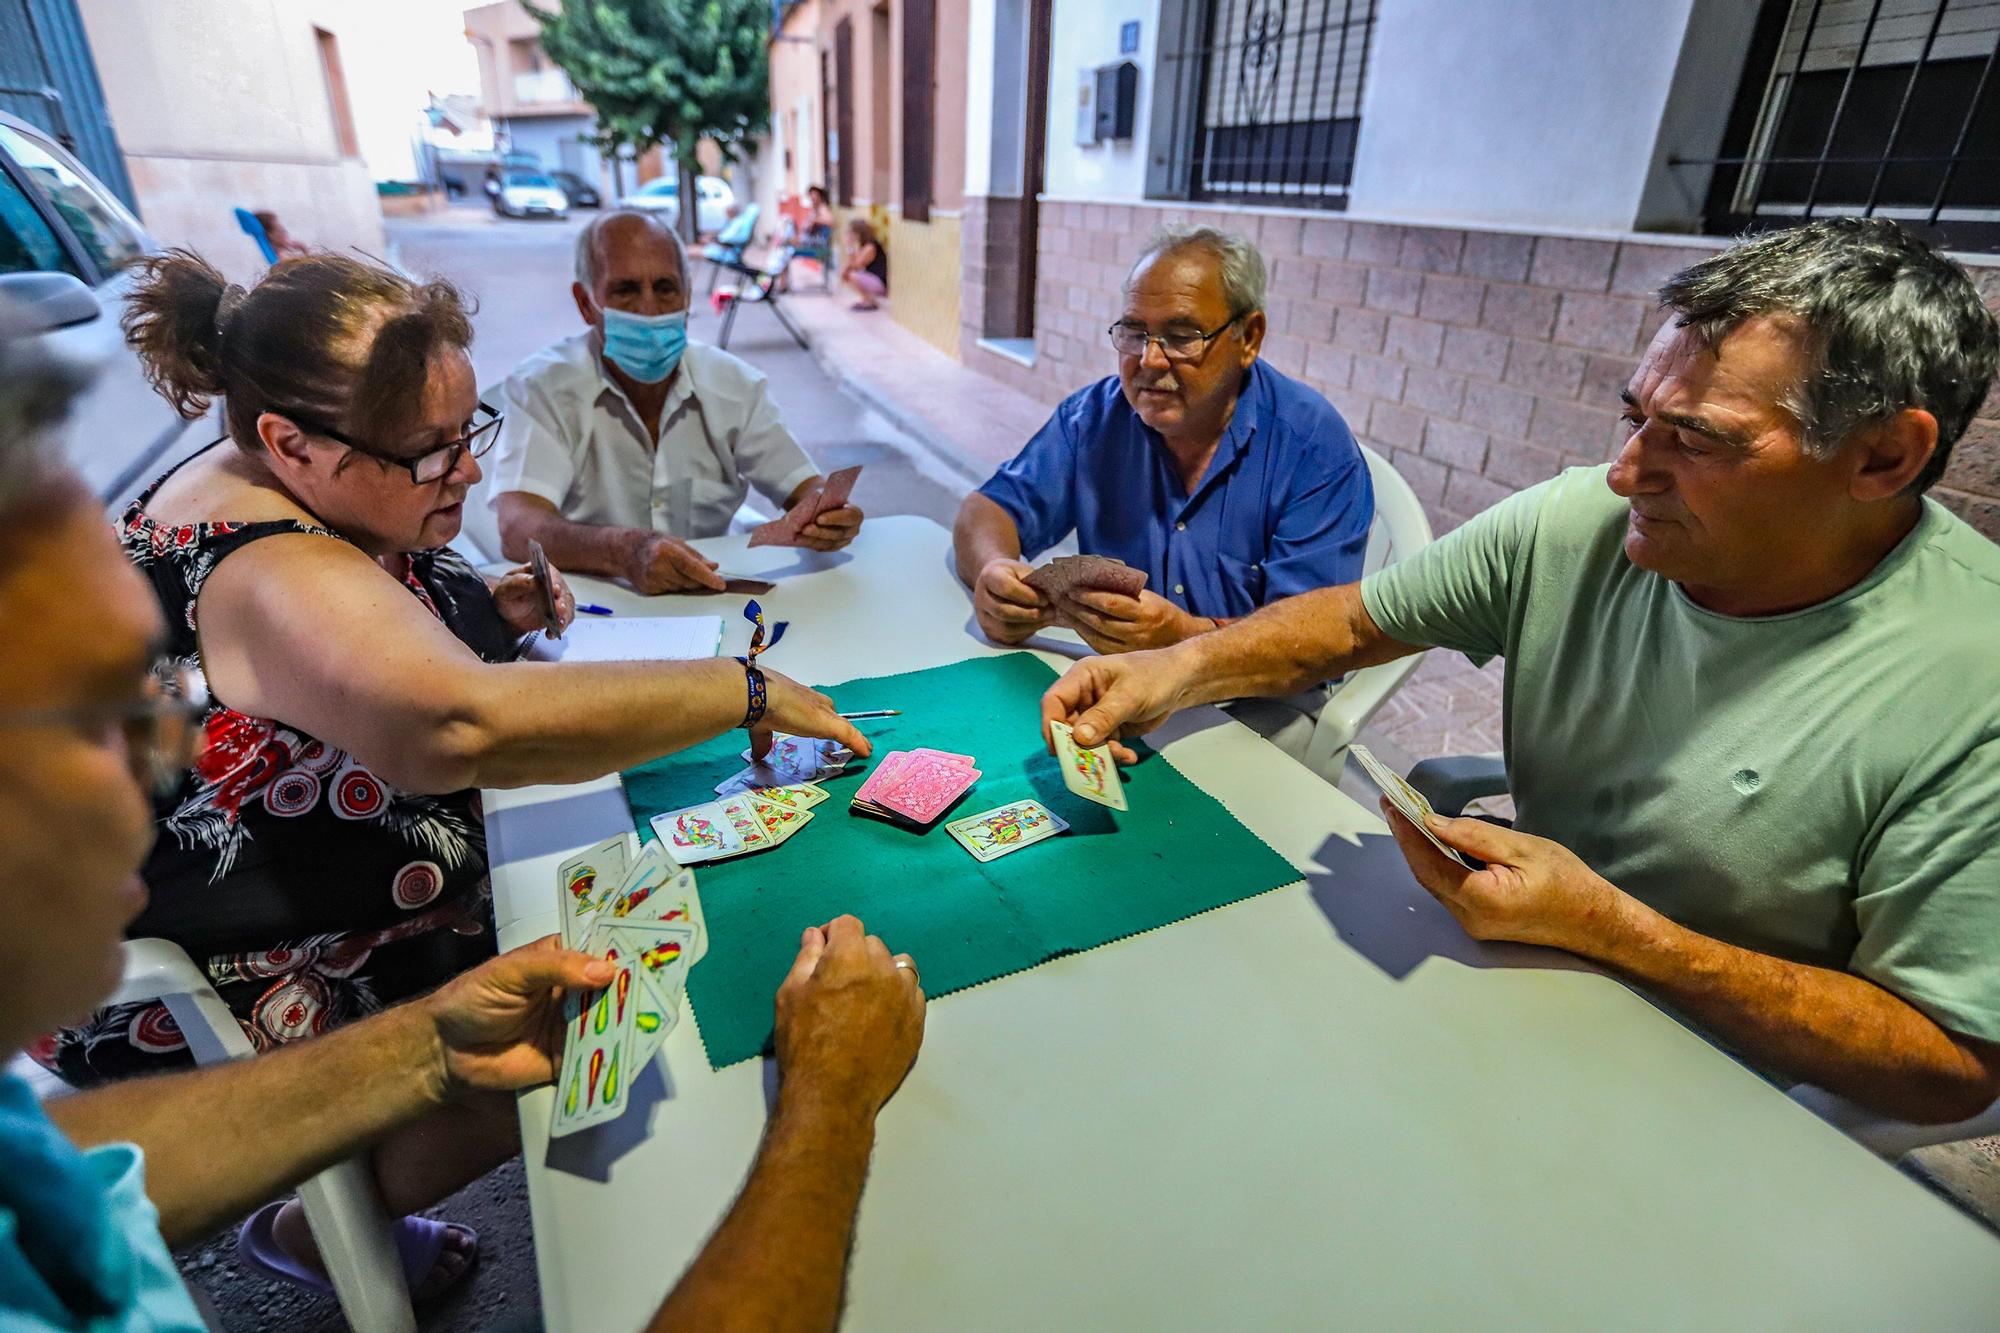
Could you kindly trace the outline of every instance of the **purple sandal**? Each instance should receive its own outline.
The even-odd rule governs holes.
[[[470,1228],[413,1215],[396,1220],[392,1230],[407,1289],[415,1299],[432,1300],[464,1279],[476,1265],[478,1237]],[[251,1271],[321,1293],[332,1294],[331,1281],[294,1260],[275,1239],[274,1228],[276,1216],[287,1200],[265,1205],[247,1219],[239,1231],[236,1248],[239,1262]],[[441,1254],[446,1233],[454,1229],[472,1237],[474,1258],[457,1277],[440,1289],[417,1296]]]

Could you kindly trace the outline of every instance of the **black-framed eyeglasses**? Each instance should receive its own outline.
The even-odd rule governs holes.
[[[1151,334],[1142,326],[1122,321],[1112,324],[1107,330],[1112,347],[1122,356],[1143,357],[1149,343],[1157,343],[1168,360],[1178,362],[1195,362],[1204,358],[1211,343],[1250,312],[1238,312],[1210,332],[1174,332],[1158,335]]]
[[[321,422],[296,413],[282,413],[303,430],[329,438],[357,453],[405,468],[410,474],[414,485],[433,484],[448,476],[467,452],[476,459],[484,456],[497,440],[497,431],[504,416],[482,401],[477,406],[473,425],[464,436],[444,443],[423,454],[413,457],[394,454],[359,443]]]
[[[171,795],[200,755],[210,700],[204,677],[187,663],[163,657],[150,664],[144,689],[138,697],[109,704],[0,713],[0,728],[54,726],[71,728],[94,739],[105,736],[114,725],[123,731],[133,773],[157,795]]]

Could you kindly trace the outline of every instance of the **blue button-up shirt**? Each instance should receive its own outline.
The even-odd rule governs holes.
[[[1164,442],[1130,407],[1114,375],[1067,398],[1025,448],[979,489],[1014,518],[1025,558],[1031,560],[1075,530],[1082,553],[1115,557],[1147,573],[1149,588],[1195,615],[1233,619],[1283,596],[1360,579],[1374,507],[1368,468],[1344,420],[1324,397],[1258,360],[1247,374],[1230,425],[1192,495],[1184,491]]]

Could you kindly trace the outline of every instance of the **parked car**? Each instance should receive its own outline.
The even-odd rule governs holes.
[[[711,176],[699,176],[697,180],[697,231],[706,234],[713,233],[725,226],[735,202],[733,191],[726,181]],[[677,225],[679,208],[678,176],[670,174],[655,179],[619,200],[621,206],[657,210],[665,213],[670,225]]]
[[[575,173],[563,170],[556,170],[548,173],[565,195],[572,207],[600,208],[603,200],[598,190]]]
[[[549,176],[539,172],[509,169],[502,174],[497,192],[493,196],[493,206],[497,214],[512,217],[544,216],[566,218],[570,200]]]
[[[219,430],[193,429],[148,385],[119,325],[129,287],[129,266],[156,249],[155,242],[129,210],[45,130],[0,112],[0,294],[57,353],[97,369],[92,387],[72,408],[72,427],[67,433],[74,465],[106,505],[120,506],[181,456],[213,439]]]

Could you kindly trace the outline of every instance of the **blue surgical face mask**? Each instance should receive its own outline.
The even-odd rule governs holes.
[[[687,315],[685,311],[656,316],[641,316],[607,307],[602,311],[604,352],[611,363],[642,384],[658,383],[671,375],[681,359],[687,343]]]

